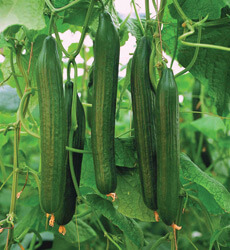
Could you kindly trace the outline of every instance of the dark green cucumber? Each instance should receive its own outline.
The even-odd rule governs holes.
[[[64,198],[59,209],[55,214],[55,219],[58,225],[65,225],[70,222],[75,212],[77,194],[72,180],[69,162],[69,156],[66,166],[66,183],[64,195]],[[79,149],[84,149],[85,129],[85,116],[84,109],[77,94],[77,122],[78,126],[76,131],[74,132],[73,139],[73,147]],[[69,133],[71,125],[71,113],[73,94],[73,83],[68,81],[65,85],[65,101],[67,117],[68,133]],[[73,153],[73,162],[76,179],[79,186],[80,182],[81,166],[82,162],[83,154],[79,153]]]
[[[192,92],[192,110],[195,111],[201,112],[202,111],[200,98],[201,90],[201,82],[197,79],[195,79],[195,80]],[[203,136],[202,148],[201,152],[201,156],[202,160],[206,167],[208,167],[211,165],[212,161],[211,154],[210,154],[208,142],[205,136]],[[201,136],[202,136],[201,132],[197,131],[195,134],[196,147],[198,148],[200,141]],[[202,114],[200,113],[193,113],[193,119],[196,120],[202,118]]]
[[[157,151],[157,201],[160,217],[166,225],[171,225],[175,222],[179,206],[179,198],[180,184],[179,177],[180,155],[179,125],[179,106],[177,86],[174,77],[172,70],[166,67],[163,72],[157,88],[156,99],[156,107]]]
[[[64,167],[67,157],[67,153],[65,149],[67,142],[67,133],[66,129],[67,125],[64,100],[62,74],[60,59],[58,53],[55,39],[49,35],[43,42],[42,49],[38,58],[36,76],[37,80],[38,96],[40,116],[40,126],[41,148],[41,189],[40,200],[42,209],[47,213],[54,213],[59,207],[63,196],[65,183],[65,171]]]
[[[98,30],[95,39],[95,46],[93,86],[92,120],[92,132],[91,130],[92,150],[94,163],[96,183],[98,190],[103,194],[107,194],[115,191],[117,183],[115,164],[114,136],[115,134],[115,121],[116,101],[118,77],[119,52],[120,48],[118,33],[108,12],[104,12],[100,14]]]
[[[152,88],[149,72],[149,59],[151,51],[148,41],[146,37],[142,37],[138,44],[134,54],[132,62],[131,81],[132,109],[133,107],[133,117],[135,133],[135,138],[137,150],[140,180],[141,182],[143,198],[147,207],[153,210],[157,210],[157,172],[156,149],[155,112],[155,94]]]

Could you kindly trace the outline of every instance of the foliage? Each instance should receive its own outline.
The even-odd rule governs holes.
[[[85,105],[87,101],[89,70],[93,57],[93,47],[84,42],[85,34],[93,44],[98,25],[98,18],[103,5],[110,14],[119,32],[121,49],[132,34],[138,42],[145,32],[156,51],[153,65],[158,73],[154,76],[158,79],[165,64],[176,72],[175,60],[186,69],[181,73],[175,74],[180,100],[180,181],[182,185],[180,196],[180,210],[177,222],[183,227],[177,234],[178,249],[229,249],[230,205],[230,90],[229,86],[230,72],[229,64],[230,42],[229,38],[230,20],[230,5],[228,0],[201,1],[183,0],[163,0],[159,10],[151,20],[148,16],[149,10],[146,5],[146,14],[138,13],[123,19],[114,6],[112,0],[92,1],[86,0],[74,1],[66,0],[24,1],[2,0],[0,4],[0,59],[4,59],[0,64],[0,249],[17,249],[22,246],[27,249],[37,249],[42,245],[43,249],[49,249],[48,244],[52,245],[50,249],[98,249],[171,249],[171,245],[175,250],[173,231],[162,222],[156,223],[153,211],[146,207],[143,201],[138,168],[136,146],[133,135],[132,122],[130,80],[131,58],[128,63],[120,66],[119,72],[126,71],[126,76],[119,76],[117,98],[115,140],[115,155],[117,178],[116,199],[113,203],[111,197],[100,194],[96,187],[91,148],[91,130],[88,123],[86,129],[86,136],[80,185],[75,214],[71,222],[66,225],[66,235],[61,235],[56,224],[52,227],[48,226],[48,220],[40,207],[39,195],[40,189],[40,140],[33,136],[39,134],[40,126],[38,100],[36,90],[36,64],[44,39],[51,32],[56,38],[61,59],[64,80],[68,59],[76,58],[79,77],[72,77],[86,112],[91,108]],[[201,113],[199,119],[193,120],[192,99],[192,90],[196,78],[202,83],[200,99]],[[75,38],[66,47],[66,40],[58,40],[68,34],[81,34],[81,38]],[[207,150],[211,156],[211,163],[207,166],[202,154]],[[22,96],[31,90],[25,106],[21,105]],[[132,55],[134,48],[129,48]],[[165,58],[170,58],[168,65]],[[20,198],[15,197],[20,191]],[[150,5],[157,1],[149,1]],[[205,139],[208,144],[202,144]],[[162,57],[162,48],[165,53]]]

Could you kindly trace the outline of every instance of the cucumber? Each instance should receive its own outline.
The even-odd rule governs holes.
[[[65,225],[70,222],[75,212],[77,194],[72,180],[69,162],[69,157],[66,166],[66,183],[65,187],[64,198],[58,210],[55,214],[55,219],[58,225]],[[83,107],[77,94],[77,122],[78,126],[77,129],[74,133],[73,138],[73,147],[79,149],[84,149],[85,129],[85,115]],[[68,131],[70,131],[71,123],[71,113],[73,94],[73,83],[70,81],[65,84],[65,101],[67,117]],[[79,153],[73,153],[73,162],[76,179],[79,187],[80,182],[81,166],[82,162],[83,154]]]
[[[138,160],[139,172],[144,202],[149,209],[156,210],[157,208],[157,170],[156,147],[155,115],[155,94],[152,87],[149,72],[149,59],[151,52],[150,46],[146,37],[142,37],[138,44],[134,54],[132,62],[131,81],[131,90],[133,114],[133,121]]]
[[[180,156],[179,124],[179,106],[177,86],[174,77],[172,70],[166,67],[163,72],[157,88],[156,97],[156,123],[157,133],[156,132],[157,143],[157,201],[160,217],[166,225],[171,225],[175,222],[179,206],[179,199],[180,183],[179,178]]]
[[[67,153],[65,148],[67,143],[67,125],[64,100],[62,74],[60,59],[58,53],[55,39],[51,36],[48,36],[44,41],[41,51],[38,58],[36,72],[40,118],[41,155],[41,186],[40,201],[42,209],[49,214],[54,213],[59,207],[63,197],[65,182],[65,168],[64,168],[67,157]]]
[[[98,190],[103,194],[108,194],[115,191],[117,182],[115,163],[114,137],[115,133],[115,121],[116,101],[118,77],[119,52],[120,48],[119,37],[117,30],[114,25],[110,15],[107,11],[100,14],[99,20],[99,24],[95,39],[94,63],[93,90],[92,117],[92,129],[91,134],[92,149],[95,173],[96,183]]]

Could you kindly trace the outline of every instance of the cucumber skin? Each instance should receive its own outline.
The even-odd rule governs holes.
[[[117,181],[115,163],[114,134],[115,136],[115,122],[116,100],[117,93],[118,73],[119,57],[120,45],[118,33],[108,12],[102,12],[99,18],[99,24],[95,40],[95,50],[93,80],[93,91],[92,114],[91,140],[96,182],[98,190],[103,194],[107,194],[115,191],[117,185]]]
[[[67,157],[67,153],[65,148],[67,143],[67,135],[66,126],[67,128],[64,100],[62,74],[61,66],[55,39],[49,35],[43,42],[42,49],[38,58],[36,74],[38,92],[38,96],[40,115],[40,126],[41,148],[41,186],[40,203],[42,208],[45,212],[50,214],[55,212],[59,208],[64,192],[65,178],[65,171],[64,167]]]
[[[171,225],[175,222],[179,206],[179,200],[180,182],[179,177],[180,155],[179,126],[179,106],[177,86],[171,69],[165,68],[157,88],[156,99],[156,109],[157,141],[157,160],[158,164],[157,175],[157,200],[160,217],[166,225]]]
[[[157,170],[156,147],[155,115],[155,94],[152,88],[149,73],[149,58],[151,53],[151,49],[146,37],[142,37],[138,44],[133,57],[131,76],[131,89],[133,113],[133,118],[135,133],[134,131],[137,150],[139,170],[143,199],[147,207],[153,210],[157,210]]]
[[[70,222],[75,212],[77,195],[72,179],[69,162],[69,156],[66,166],[66,183],[64,195],[64,198],[58,210],[55,214],[55,219],[58,225],[65,225]],[[73,136],[73,148],[84,149],[85,129],[85,116],[84,109],[77,94],[77,121],[78,127]],[[67,116],[68,132],[69,135],[71,124],[71,110],[72,106],[73,88],[73,83],[68,81],[65,85],[65,104]],[[73,153],[73,162],[75,174],[78,185],[78,187],[80,183],[81,167],[83,156],[83,154],[79,153]]]

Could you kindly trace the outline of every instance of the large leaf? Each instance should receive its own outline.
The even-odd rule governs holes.
[[[181,154],[180,162],[182,167],[183,173],[184,178],[197,184],[201,186],[209,192],[215,201],[224,211],[225,212],[230,213],[230,194],[224,186],[219,182],[205,173],[190,160],[189,157],[184,154]]]
[[[155,221],[154,216],[154,212],[145,206],[142,195],[140,180],[139,175],[137,169],[130,169],[120,168],[116,192],[118,198],[117,199],[114,203],[114,204],[117,208],[118,211],[128,217],[138,219],[142,221],[147,221],[151,222]]]
[[[115,209],[110,201],[104,199],[97,195],[93,194],[89,195],[87,195],[87,199],[91,206],[98,212],[104,216],[111,221],[114,225],[118,226],[129,239],[140,248],[143,247],[144,242],[144,238],[142,230],[140,228],[136,222],[132,219],[130,219],[121,214]]]
[[[221,15],[221,9],[226,6],[225,0],[212,1],[202,0],[178,0],[178,2],[185,14],[188,18],[193,19],[199,20],[200,17],[204,17],[208,15],[209,19],[216,19],[220,17]],[[173,4],[169,7],[171,8],[171,13],[174,18],[179,19],[180,17],[175,8]]]
[[[215,140],[217,140],[219,139],[218,134],[225,133],[226,127],[224,124],[223,120],[219,119],[221,118],[214,117],[210,117],[204,117],[199,119],[192,122],[191,121],[191,125],[201,132],[206,136]]]
[[[196,61],[194,65],[190,71],[194,77],[198,78],[201,82],[203,84],[207,86],[209,90],[209,95],[215,98],[217,110],[218,114],[226,116],[230,111],[230,87],[229,89],[230,74],[229,59],[230,53],[228,52],[215,49],[205,48],[200,48],[198,56]],[[201,43],[205,44],[222,45],[220,46],[230,47],[230,36],[228,35],[230,31],[230,25],[226,25],[222,26],[205,28],[202,32],[202,36]],[[178,59],[182,66],[186,67],[191,61],[193,57],[195,48],[186,46],[181,46],[179,50]],[[197,39],[197,33],[188,38],[187,41],[191,42],[196,43]]]
[[[39,30],[45,27],[45,24],[43,14],[44,0],[40,1],[34,0],[26,1],[28,0],[3,0],[1,1],[0,2],[0,21],[1,25],[0,28],[0,32],[4,31],[7,27],[16,24],[23,25],[27,27],[29,29]]]

